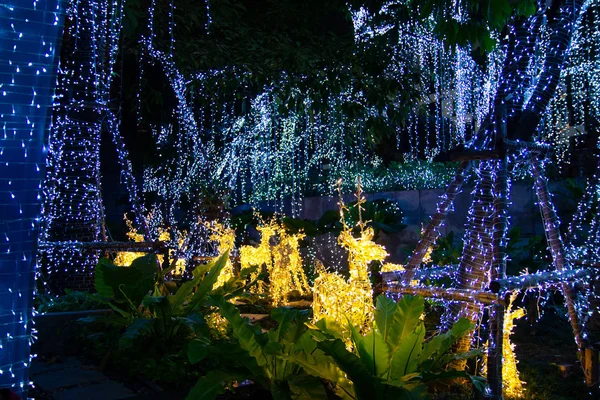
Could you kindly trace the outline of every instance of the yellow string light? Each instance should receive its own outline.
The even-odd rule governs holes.
[[[235,239],[235,230],[220,223],[220,222],[215,221],[211,223],[206,223],[207,228],[213,231],[209,239],[218,243],[218,253],[223,254],[234,247]],[[214,286],[216,288],[223,286],[228,281],[235,276],[234,273],[234,267],[231,259],[228,259],[219,276]]]
[[[302,233],[288,234],[284,227],[274,219],[273,219],[256,228],[261,234],[261,240],[258,247],[244,246],[240,247],[240,263],[242,268],[254,266],[264,266],[269,276],[269,294],[274,307],[287,302],[289,293],[294,290],[303,295],[310,294],[310,287],[303,268],[303,264],[299,249],[299,242],[306,236]],[[254,292],[265,293],[267,288],[263,281]],[[252,273],[251,279],[257,279],[259,272]],[[276,244],[271,244],[273,238],[277,239]]]
[[[240,246],[240,260],[241,268],[243,269],[255,266],[265,266],[268,272],[272,269],[272,260],[270,244],[271,238],[277,233],[278,227],[274,219],[256,228],[261,233],[261,239],[258,247],[250,246]],[[259,281],[257,285],[250,290],[256,293],[265,293],[267,289],[263,281]],[[252,272],[250,279],[256,280],[261,271]]]
[[[133,261],[138,258],[147,254],[144,252],[117,252],[114,261],[115,265],[124,266],[130,266]],[[144,236],[138,232],[136,228],[133,225],[132,221],[128,219],[125,213],[124,219],[129,230],[126,234],[129,239],[135,242],[144,242],[145,240]],[[173,275],[180,275],[185,272],[186,264],[184,259],[178,258],[175,264],[175,268],[173,271]],[[166,242],[171,240],[171,236],[168,229],[158,228],[159,235],[158,240],[161,241]],[[178,241],[178,246],[182,247],[185,241],[186,233],[187,232],[183,231]],[[173,261],[175,250],[169,250],[169,257],[171,262]],[[164,255],[157,255],[158,261],[162,266],[164,259]],[[148,215],[147,219],[150,219],[151,215]]]
[[[315,280],[313,300],[313,317],[316,322],[326,316],[332,318],[345,327],[349,321],[355,326],[360,326],[362,332],[368,331],[372,325],[373,311],[372,288],[369,277],[369,264],[374,261],[383,261],[388,255],[384,247],[373,242],[374,232],[372,228],[365,225],[369,222],[362,220],[362,205],[366,200],[363,193],[360,178],[357,183],[356,195],[359,220],[356,224],[360,230],[360,236],[355,238],[352,232],[353,228],[347,225],[343,213],[348,210],[341,196],[341,180],[338,183],[340,218],[343,228],[338,238],[338,244],[348,251],[348,260],[350,277],[348,281],[338,274],[327,272],[321,264],[317,264],[316,269],[319,277]]]
[[[381,272],[400,272],[405,271],[405,270],[404,266],[400,264],[388,263],[384,263],[381,267]]]
[[[373,320],[373,311],[372,292],[371,288],[355,281],[346,281],[342,275],[336,273],[328,272],[318,260],[314,269],[319,276],[315,279],[313,290],[313,320],[317,321],[325,317],[331,318],[338,322],[344,331],[345,336],[349,338],[349,331],[345,328],[348,322],[355,326],[361,327],[361,331],[365,332],[369,330]]]
[[[299,249],[299,241],[305,237],[304,233],[292,234],[288,234],[286,230],[280,226],[277,231],[279,238],[278,244],[272,247],[273,262],[271,271],[269,271],[270,289],[270,295],[273,306],[277,306],[282,303],[287,303],[290,291],[297,291],[302,295],[306,295],[310,293],[310,287],[303,268],[303,264]]]
[[[514,321],[526,315],[525,308],[518,308],[511,311],[512,304],[518,293],[513,293],[510,298],[509,302],[504,315],[503,334],[502,370],[503,396],[507,398],[520,398],[524,397],[524,387],[525,382],[521,381],[517,367],[518,361],[514,352],[515,346],[510,340],[510,336],[514,327]],[[482,375],[487,375],[487,351],[484,356],[482,368]]]
[[[514,322],[526,314],[524,307],[511,310],[513,301],[516,297],[518,293],[513,293],[505,312],[503,330],[503,361],[502,365],[503,383],[503,393],[506,398],[521,398],[524,394],[523,382],[520,378],[519,372],[517,368],[518,361],[514,352],[515,346],[510,340],[510,336],[514,327]]]

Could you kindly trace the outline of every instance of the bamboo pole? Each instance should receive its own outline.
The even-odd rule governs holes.
[[[411,271],[411,280],[438,279],[454,275],[458,265],[446,265],[444,266],[431,266],[426,268],[414,270]],[[380,273],[382,282],[394,282],[405,281],[405,275],[408,273],[404,270],[400,271],[384,272]]]
[[[492,172],[495,166],[492,162],[482,162],[478,169],[479,179],[475,187],[473,201],[469,211],[468,222],[465,236],[463,253],[460,262],[456,281],[458,288],[469,291],[481,291],[488,285],[489,271],[492,262],[493,250],[493,189]],[[468,318],[474,323],[478,320],[483,310],[483,304],[471,303],[449,304],[447,321],[455,320],[462,317]],[[459,339],[455,346],[456,352],[461,353],[470,351],[474,330]],[[454,368],[461,370],[466,367],[466,360],[458,360],[453,363]]]
[[[500,301],[499,295],[486,291],[470,290],[440,287],[418,286],[406,286],[400,283],[384,283],[375,288],[379,293],[388,292],[393,293],[419,295],[428,298],[436,298],[446,300],[470,303],[487,304],[492,304]]]
[[[494,186],[493,209],[494,207],[493,222],[492,245],[493,253],[490,275],[492,280],[498,280],[506,277],[506,246],[505,239],[508,225],[507,216],[508,186],[508,178],[507,173],[508,159],[504,146],[507,134],[506,129],[506,106],[503,104],[498,107],[500,115],[497,124],[499,128],[497,135],[496,146],[501,155],[497,163]],[[503,378],[502,374],[503,348],[504,306],[495,303],[490,309],[490,334],[488,342],[488,360],[487,377],[492,399],[502,399]]]
[[[536,157],[531,157],[530,160],[534,177],[534,183],[545,228],[548,243],[555,267],[558,272],[562,272],[565,268],[566,263],[565,258],[563,244],[559,230],[559,224],[557,216],[551,201],[547,185],[547,181],[542,174],[542,167]],[[583,350],[586,346],[582,334],[582,329],[575,306],[571,289],[568,283],[562,282],[560,286],[565,298],[570,322],[572,327],[580,358],[583,359]]]
[[[168,248],[168,244],[162,241],[150,242],[80,242],[62,241],[60,242],[43,242],[38,245],[42,248],[64,248],[87,249],[109,250],[132,251],[137,251],[141,252],[146,251],[161,250]]]
[[[495,293],[517,290],[527,289],[537,287],[541,285],[551,286],[552,285],[559,285],[565,282],[576,281],[582,278],[590,276],[593,272],[592,270],[585,268],[579,268],[579,269],[556,271],[542,271],[537,273],[510,277],[505,279],[495,280],[490,283],[490,289]]]
[[[404,273],[403,282],[407,284],[413,279],[414,270],[420,266],[428,249],[435,241],[439,235],[439,228],[444,221],[456,197],[460,191],[464,180],[464,176],[470,167],[470,161],[464,161],[459,166],[453,180],[437,205],[437,212],[432,216],[430,221],[424,231],[420,240],[412,254],[408,263],[405,267],[406,272]]]

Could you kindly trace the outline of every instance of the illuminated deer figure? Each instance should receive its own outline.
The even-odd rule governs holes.
[[[216,221],[212,223],[206,223],[206,226],[213,232],[209,239],[218,243],[217,247],[219,255],[223,254],[227,251],[233,249],[235,241],[235,230],[220,223]],[[228,281],[234,277],[234,270],[232,260],[228,259],[217,280],[214,287],[219,287],[224,285]]]
[[[284,228],[278,228],[279,241],[278,244],[272,247],[273,264],[272,268],[269,272],[270,276],[270,295],[274,306],[287,302],[288,294],[292,291],[298,291],[300,294],[305,295],[310,293],[310,289],[303,267],[302,259],[299,252],[299,241],[305,237],[304,233],[292,234],[288,234]]]
[[[360,179],[357,184],[356,203],[359,213],[358,227],[360,228],[360,238],[355,238],[352,233],[353,227],[347,226],[343,213],[347,209],[340,195],[340,215],[343,229],[338,238],[338,243],[350,253],[348,258],[350,277],[347,282],[341,275],[336,273],[326,272],[322,264],[318,263],[316,269],[319,275],[314,284],[313,310],[314,320],[317,321],[324,317],[329,317],[335,320],[343,327],[347,326],[348,320],[355,326],[360,326],[363,331],[368,329],[372,322],[373,314],[372,288],[369,278],[369,264],[373,261],[383,261],[388,255],[385,248],[373,242],[374,230],[370,227],[366,227],[367,222],[362,221],[361,206],[366,200],[363,195]],[[340,186],[338,181],[338,191]]]
[[[273,220],[268,223],[256,228],[261,234],[261,239],[258,247],[250,246],[240,246],[240,263],[242,269],[257,266],[260,268],[264,265],[269,273],[272,269],[273,265],[270,242],[272,237],[276,235],[278,228],[276,223]],[[256,289],[252,289],[257,293],[264,293],[265,291],[264,282],[260,282]],[[256,280],[260,272],[259,270],[251,274],[251,280]]]

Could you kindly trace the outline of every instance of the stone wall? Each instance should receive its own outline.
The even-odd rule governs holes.
[[[408,227],[401,232],[387,235],[381,232],[378,242],[384,245],[390,254],[389,262],[404,262],[407,256],[414,247],[419,238],[422,225],[426,224],[429,218],[435,211],[440,196],[444,194],[445,189],[435,189],[431,190],[415,190],[377,193],[366,196],[369,201],[383,198],[397,201],[404,214],[404,222]],[[543,234],[543,227],[532,184],[524,182],[516,182],[511,187],[509,213],[511,226],[518,225],[521,229],[521,238],[527,238]],[[460,240],[464,233],[466,220],[472,197],[471,195],[472,187],[464,187],[462,192],[458,195],[454,205],[454,210],[448,215],[445,225],[440,229],[443,235],[453,232],[456,241]],[[298,218],[315,220],[321,217],[325,211],[337,209],[337,197],[309,197],[302,200],[302,210]],[[570,215],[575,204],[564,196],[556,195],[553,198],[559,212],[568,223]],[[321,253],[324,258],[340,256],[339,252],[320,247],[330,246],[336,240],[322,238],[313,242],[317,247],[317,254]],[[549,185],[552,193],[560,192],[559,183]],[[291,215],[291,207],[289,203],[284,203],[284,210],[286,214]],[[346,195],[343,200],[350,202],[354,200],[353,195]],[[264,209],[269,209],[268,204],[264,203]]]

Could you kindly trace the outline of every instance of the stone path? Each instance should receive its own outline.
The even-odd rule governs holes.
[[[45,362],[34,358],[30,370],[30,378],[34,383],[39,398],[46,400],[90,400],[127,399],[142,398],[124,385],[109,378],[100,372],[91,367],[87,367],[75,358],[68,358],[61,362]],[[153,398],[153,396],[143,396],[147,398]]]

